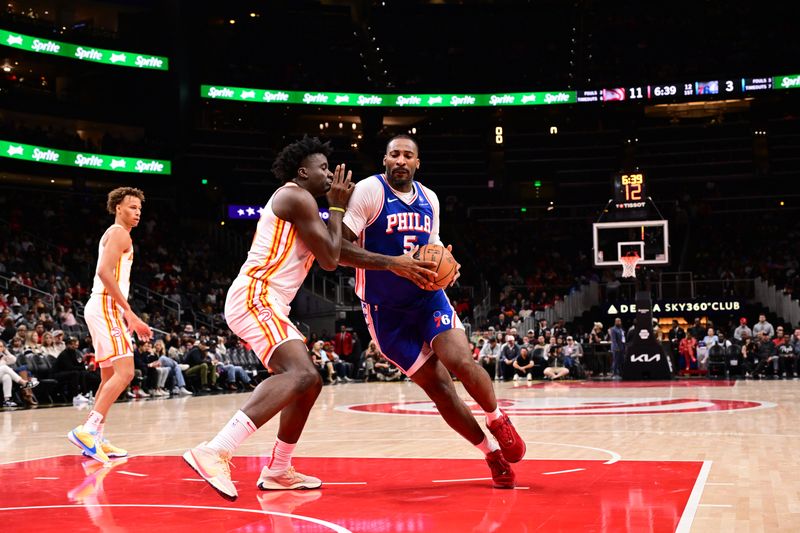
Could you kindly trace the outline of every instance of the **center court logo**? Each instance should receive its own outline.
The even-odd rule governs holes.
[[[732,411],[771,408],[777,405],[771,402],[713,399],[655,397],[626,398],[590,397],[560,397],[556,398],[529,398],[514,400],[498,400],[498,403],[509,416],[553,416],[644,415],[724,412]],[[418,402],[396,402],[361,404],[338,406],[337,410],[344,411],[377,414],[406,415],[439,415],[434,403],[426,400]],[[474,414],[478,415],[483,412],[475,402],[467,402]]]

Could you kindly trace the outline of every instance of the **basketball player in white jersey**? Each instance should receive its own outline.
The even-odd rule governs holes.
[[[152,337],[152,331],[132,310],[127,300],[130,286],[130,273],[133,260],[133,246],[130,231],[139,224],[144,195],[141,190],[129,187],[121,187],[110,192],[107,201],[107,211],[115,216],[115,223],[106,230],[99,242],[98,261],[90,298],[85,308],[85,317],[94,346],[96,361],[100,367],[101,383],[97,391],[94,408],[83,425],[77,426],[67,436],[84,454],[104,463],[108,463],[110,457],[123,457],[127,455],[126,451],[111,444],[103,435],[104,426],[111,406],[128,386],[134,375],[133,348],[130,333],[135,332],[140,340],[146,341]]]
[[[250,345],[265,366],[276,374],[259,384],[245,404],[211,441],[201,444],[182,455],[187,463],[225,498],[232,500],[239,496],[230,478],[230,460],[236,448],[258,428],[280,412],[280,425],[270,461],[262,470],[257,486],[261,490],[310,489],[320,487],[320,479],[297,473],[291,465],[291,458],[310,411],[322,387],[321,377],[309,357],[303,336],[289,320],[290,303],[303,281],[315,258],[324,270],[333,270],[337,267],[341,245],[341,222],[353,188],[350,171],[345,177],[345,165],[338,165],[333,173],[329,170],[327,157],[332,151],[329,144],[308,136],[282,149],[272,167],[274,173],[283,183],[271,197],[262,212],[248,257],[226,295],[225,318],[231,330]],[[330,208],[328,227],[321,220],[315,198],[326,193]]]

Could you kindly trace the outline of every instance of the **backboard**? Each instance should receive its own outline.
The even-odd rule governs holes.
[[[643,259],[637,264],[642,265],[665,265],[669,263],[669,245],[668,224],[667,220],[640,220],[636,221],[608,222],[593,223],[593,257],[595,267],[618,266],[622,265],[619,258],[633,252],[637,253]]]

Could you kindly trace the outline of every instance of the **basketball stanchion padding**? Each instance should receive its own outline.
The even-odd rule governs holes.
[[[453,256],[448,249],[440,245],[434,244],[428,244],[420,247],[414,255],[415,259],[434,262],[437,265],[431,269],[437,272],[436,278],[433,282],[435,287],[431,290],[438,290],[448,287],[457,273],[457,263]]]

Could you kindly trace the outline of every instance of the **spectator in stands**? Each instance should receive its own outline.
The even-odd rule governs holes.
[[[544,370],[543,375],[545,379],[549,379],[552,381],[565,377],[569,374],[569,369],[564,366],[564,362],[563,355],[560,348],[551,348],[549,355],[547,366]]]
[[[747,320],[745,317],[741,317],[739,320],[740,325],[735,329],[734,334],[734,339],[737,341],[742,342],[745,334],[752,339],[753,334],[752,330],[747,326]]]
[[[794,349],[796,355],[800,355],[800,326],[794,330],[794,333],[791,339],[791,343]]]
[[[0,338],[4,343],[8,343],[16,336],[17,330],[13,318],[9,316],[3,320],[3,329],[0,333]]]
[[[206,344],[198,343],[187,350],[183,360],[190,366],[184,373],[185,376],[192,376],[197,375],[200,381],[202,391],[207,393],[224,390],[217,385],[218,374],[212,361],[208,353],[209,348]],[[189,343],[193,342],[187,337]],[[186,328],[183,332],[186,333]]]
[[[537,365],[544,367],[547,362],[547,357],[548,347],[546,344],[544,335],[539,335],[537,339],[536,343],[533,347],[531,354],[532,358]]]
[[[567,330],[565,324],[565,320],[562,318],[558,318],[555,324],[552,329],[552,335],[556,337],[565,337],[567,334]]]
[[[572,369],[581,365],[582,359],[584,354],[583,349],[580,343],[575,342],[574,337],[568,335],[566,338],[567,343],[563,346],[562,352],[565,366],[569,369]]]
[[[375,364],[375,368],[377,375],[379,381],[393,381],[400,380],[402,377],[400,370],[381,354],[380,359]]]
[[[333,364],[333,362],[328,358],[323,349],[324,341],[321,340],[316,342],[309,353],[313,363],[317,367],[320,372],[325,384],[331,384],[336,382],[336,376]]]
[[[64,384],[68,387],[69,394],[73,399],[73,404],[84,404],[89,403],[90,397],[100,384],[100,376],[95,372],[89,371],[83,361],[83,356],[78,350],[78,339],[70,336],[66,341],[66,349],[59,354],[53,366],[53,376],[59,383]]]
[[[377,372],[375,368],[375,364],[380,358],[380,353],[377,348],[377,344],[373,341],[370,341],[367,348],[363,353],[362,358],[363,359],[362,366],[365,371],[365,379],[367,382],[374,381],[377,377]]]
[[[0,339],[0,381],[2,381],[3,397],[3,407],[17,407],[16,403],[12,401],[12,382],[18,383],[22,389],[28,391],[39,384],[35,378],[25,379],[12,369],[17,360],[16,356],[6,349],[6,344]],[[29,394],[23,395],[29,406],[34,404],[29,398]]]
[[[133,355],[134,365],[134,376],[125,391],[125,395],[129,398],[142,398],[149,397],[150,393],[146,393],[144,389],[155,390],[158,372],[152,367],[148,367],[148,356],[152,351],[152,346],[148,341],[134,347]]]
[[[615,318],[615,325],[609,329],[609,337],[611,342],[612,362],[612,379],[621,379],[622,367],[626,342],[625,333],[622,327],[622,320],[619,318]]]
[[[64,308],[61,305],[62,309],[58,315],[62,327],[67,328],[73,328],[79,325],[70,307]]]
[[[40,352],[51,357],[55,358],[64,350],[59,350],[54,341],[53,335],[49,332],[44,332],[43,339]]]
[[[743,337],[743,342],[741,346],[742,365],[745,372],[745,377],[752,377],[752,374],[758,362],[758,358],[757,343],[750,337],[745,334]]]
[[[687,333],[691,332],[694,339],[698,342],[702,340],[705,336],[707,332],[707,328],[701,324],[701,318],[695,318],[692,326],[689,328]]]
[[[64,332],[61,330],[54,330],[53,333],[54,346],[55,346],[59,353],[65,349],[66,345],[64,341]],[[91,342],[90,345],[91,347]]]
[[[492,336],[484,345],[481,352],[479,360],[480,363],[490,376],[494,376],[496,380],[500,379],[499,375],[497,372],[497,365],[502,347],[497,341],[496,337]]]
[[[518,380],[521,377],[525,377],[528,381],[532,381],[532,376],[533,368],[535,365],[528,349],[526,348],[520,348],[518,357],[513,362],[513,367],[515,372],[513,376],[514,381]]]
[[[158,365],[154,365],[155,368],[163,367],[169,369],[169,377],[166,379],[172,379],[172,395],[192,395],[193,393],[186,388],[186,384],[183,372],[183,367],[188,369],[188,365],[181,365],[174,359],[167,355],[165,343],[161,338],[154,343],[154,355],[157,359]],[[150,365],[154,363],[152,360],[147,363]]]
[[[671,327],[668,333],[668,338],[672,345],[674,350],[677,351],[677,348],[681,340],[686,337],[686,332],[680,326],[678,320],[673,320]]]
[[[715,345],[719,343],[719,338],[716,334],[714,328],[709,328],[706,335],[704,336],[703,341],[705,344],[706,348],[711,349]]]
[[[696,358],[697,343],[692,330],[686,332],[686,337],[680,341],[678,351],[679,355],[683,358],[683,367],[685,371],[687,371],[693,368],[697,368],[697,356]]]
[[[765,314],[761,313],[759,316],[759,322],[753,326],[753,336],[757,339],[761,339],[761,333],[766,331],[768,338],[774,337],[775,333],[774,329],[771,323],[766,320]]]
[[[354,365],[344,361],[335,350],[332,342],[326,341],[323,345],[323,358],[326,357],[332,361],[336,376],[336,383],[341,383],[342,381],[349,382],[353,380],[349,376],[353,371]]]
[[[771,367],[773,379],[779,377],[780,371],[780,359],[775,345],[771,340],[767,328],[762,328],[760,332],[760,338],[757,342],[757,351],[759,361],[753,373],[753,377],[760,377],[765,371],[768,365]]]
[[[776,348],[780,347],[785,341],[784,329],[783,326],[777,326],[775,329],[775,334],[774,339],[772,339],[773,344],[775,344]]]
[[[519,355],[520,350],[519,346],[516,342],[516,338],[512,335],[507,335],[506,342],[503,346],[500,352],[500,355],[497,361],[496,376],[498,376],[505,381],[511,379],[514,373],[513,363]]]
[[[797,369],[796,364],[797,360],[797,356],[791,342],[791,336],[788,334],[784,334],[784,342],[776,348],[779,356],[782,370],[782,374],[784,377],[789,378],[797,375]]]
[[[216,350],[212,350],[213,358],[217,366],[218,371],[226,376],[227,385],[229,390],[236,391],[238,387],[237,383],[242,383],[243,387],[248,390],[254,390],[256,386],[252,383],[252,379],[241,365],[234,365],[226,351]],[[224,346],[224,344],[217,344],[214,348],[220,346]]]
[[[546,319],[540,319],[538,323],[538,327],[535,333],[536,333],[537,338],[539,336],[545,336],[547,331],[549,334],[549,331]]]
[[[340,330],[334,337],[333,348],[338,355],[345,361],[352,363],[355,363],[351,360],[353,352],[353,337],[351,333],[347,331],[347,326],[343,324],[340,326]]]

